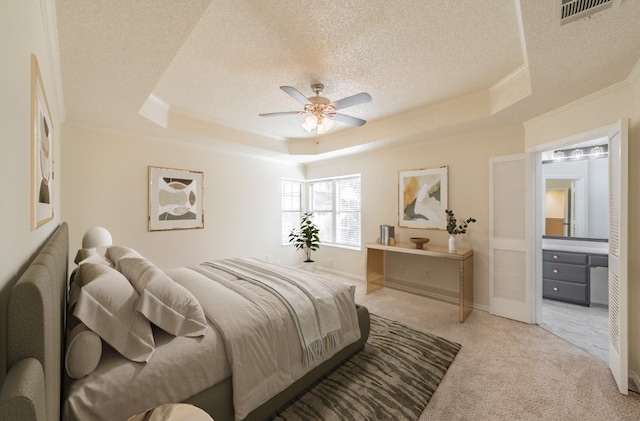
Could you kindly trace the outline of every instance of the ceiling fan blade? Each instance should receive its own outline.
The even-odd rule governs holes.
[[[340,122],[356,126],[363,126],[366,122],[366,120],[338,113],[335,113],[333,119]]]
[[[363,93],[356,94],[352,96],[341,99],[332,103],[335,109],[338,110],[368,102],[372,100],[372,97],[368,93],[362,92]]]
[[[305,105],[310,103],[310,101],[300,92],[296,89],[290,86],[282,86],[279,88],[302,104]]]
[[[302,111],[290,111],[286,112],[279,112],[265,113],[259,114],[259,116],[264,117],[276,116],[281,115],[295,115],[304,114],[304,112]]]

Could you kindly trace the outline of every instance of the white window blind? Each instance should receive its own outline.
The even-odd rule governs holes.
[[[355,177],[336,179],[336,243],[354,246],[360,246],[361,208],[361,187],[360,176]]]
[[[291,230],[298,227],[302,213],[307,211],[313,213],[313,222],[319,227],[321,243],[339,245],[351,247],[360,247],[361,243],[361,175],[355,175],[304,182],[282,179],[282,244],[288,244]]]
[[[299,181],[286,180],[282,180],[282,233],[281,231],[282,244],[285,244],[289,242],[288,236],[292,229],[298,226],[302,212],[303,201],[302,192],[303,183]]]
[[[313,213],[313,219],[320,229],[320,238],[322,243],[359,247],[360,243],[361,220],[360,216],[361,202],[361,176],[351,176],[313,181],[309,182],[309,211]]]
[[[313,214],[313,220],[320,230],[319,236],[321,242],[330,243],[334,243],[334,226],[333,219],[334,207],[333,180],[322,180],[309,183],[310,199],[311,204],[309,209]]]

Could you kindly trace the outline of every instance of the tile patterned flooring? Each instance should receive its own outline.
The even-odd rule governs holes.
[[[608,307],[601,305],[593,305],[588,307],[543,299],[542,322],[539,326],[546,330],[599,358],[608,363]]]

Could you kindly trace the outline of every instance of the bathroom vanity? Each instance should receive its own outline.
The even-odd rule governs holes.
[[[542,260],[543,298],[588,306],[594,301],[592,295],[592,283],[607,283],[606,276],[601,276],[601,270],[592,280],[592,268],[608,268],[608,242],[604,240],[597,240],[573,238],[556,239],[544,236],[543,241]],[[606,302],[607,298],[597,297],[596,302]],[[596,290],[603,291],[601,284]]]

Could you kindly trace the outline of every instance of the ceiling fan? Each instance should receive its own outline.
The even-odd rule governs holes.
[[[318,134],[323,134],[329,131],[333,126],[334,120],[344,123],[356,126],[361,126],[365,124],[366,120],[335,112],[339,110],[371,101],[372,97],[367,93],[363,92],[333,102],[321,95],[325,86],[319,83],[310,85],[316,96],[305,97],[301,92],[294,88],[289,86],[282,86],[279,88],[299,102],[304,105],[304,110],[298,111],[279,112],[258,114],[263,117],[294,114],[301,115],[309,114],[302,126],[308,133],[316,128]]]

